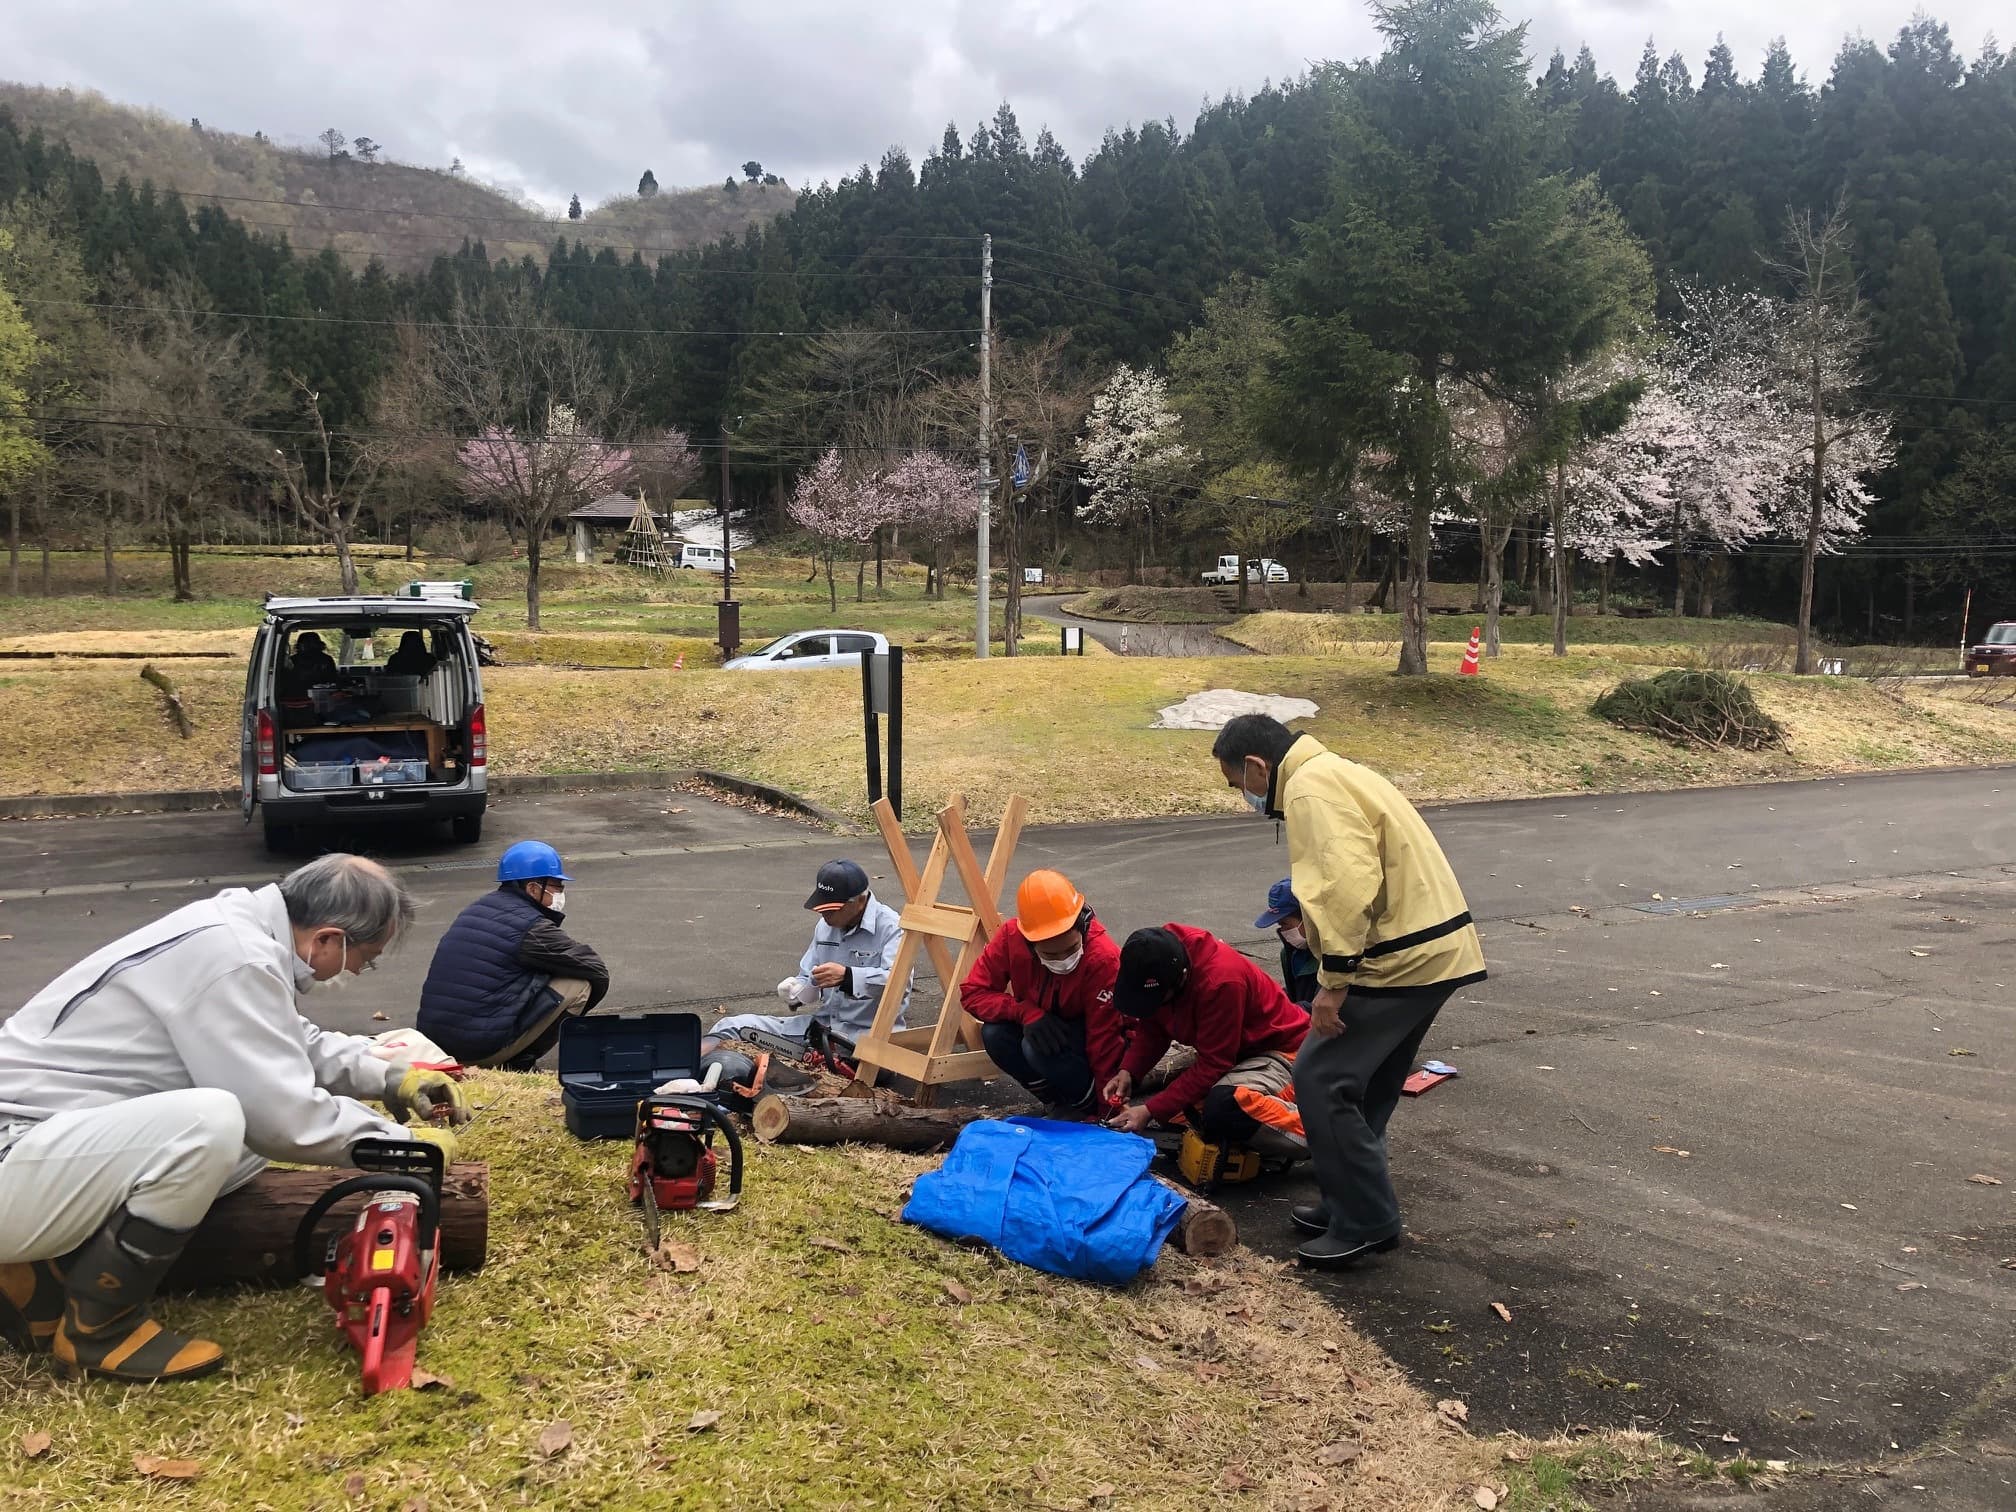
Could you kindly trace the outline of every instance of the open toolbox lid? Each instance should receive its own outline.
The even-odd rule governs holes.
[[[696,1073],[702,1036],[699,1016],[692,1013],[663,1013],[632,1016],[590,1015],[564,1020],[558,1042],[558,1075],[562,1088],[584,1096],[621,1094],[640,1098],[664,1081]]]

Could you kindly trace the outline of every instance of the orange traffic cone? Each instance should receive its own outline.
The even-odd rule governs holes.
[[[1475,676],[1480,674],[1480,655],[1481,627],[1474,627],[1459,670],[1462,676]]]
[[[684,654],[681,652],[676,656],[673,670],[683,670],[684,662]]]

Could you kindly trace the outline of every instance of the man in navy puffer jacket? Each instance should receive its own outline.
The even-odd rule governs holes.
[[[498,888],[465,908],[439,941],[423,987],[417,1028],[461,1063],[530,1071],[557,1040],[562,1020],[590,1011],[608,993],[609,970],[594,949],[563,932],[566,876],[557,850],[541,841],[520,841],[507,849],[499,861]]]

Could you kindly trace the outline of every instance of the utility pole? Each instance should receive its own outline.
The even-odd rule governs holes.
[[[732,506],[732,494],[730,476],[730,433],[724,416],[720,426],[721,450],[721,490],[720,505],[723,559],[722,564],[722,601],[727,603],[732,597],[731,581],[732,577],[730,547],[730,513]]]
[[[991,234],[983,234],[982,254],[980,376],[980,452],[983,475],[976,543],[976,657],[983,660],[989,656],[990,632],[990,512],[994,485],[991,424],[991,292],[993,284]]]

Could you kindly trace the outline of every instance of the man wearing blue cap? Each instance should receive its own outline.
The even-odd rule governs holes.
[[[1301,914],[1301,907],[1292,890],[1292,879],[1285,878],[1270,886],[1264,911],[1255,921],[1255,928],[1273,928],[1282,944],[1280,971],[1284,988],[1291,1001],[1307,1010],[1319,987],[1317,960],[1308,948],[1309,944]]]
[[[439,941],[422,990],[417,1029],[462,1063],[529,1071],[557,1040],[563,1019],[589,1012],[608,992],[610,972],[596,951],[562,931],[568,878],[556,849],[542,841],[521,841],[510,846],[499,860],[497,889],[466,907]]]
[[[799,1011],[782,1015],[740,1014],[716,1022],[703,1049],[711,1053],[721,1040],[757,1032],[803,1042],[815,1021],[828,1033],[853,1043],[863,1037],[871,1026],[903,936],[897,912],[873,897],[868,876],[856,862],[843,859],[822,864],[804,907],[818,915],[811,942],[800,961],[797,973],[779,983],[776,991],[786,1005]],[[894,1027],[904,1027],[903,1012],[899,1009]],[[905,984],[904,1004],[907,1008],[909,984]]]

